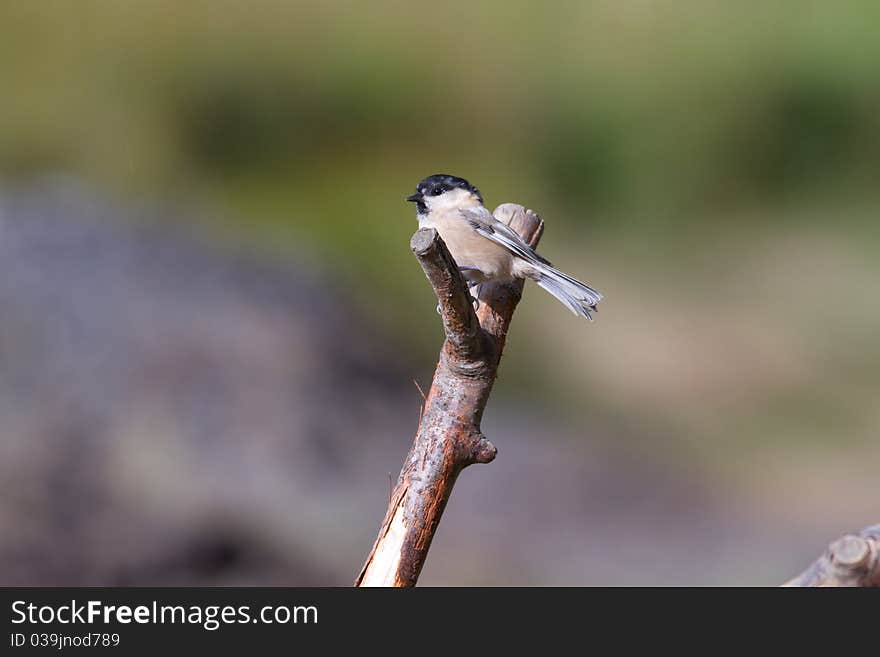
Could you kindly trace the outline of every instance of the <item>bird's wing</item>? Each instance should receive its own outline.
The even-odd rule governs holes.
[[[536,261],[547,265],[551,263],[541,256],[530,246],[525,242],[519,234],[507,225],[498,220],[489,210],[481,206],[473,209],[464,209],[460,211],[461,215],[474,231],[486,238],[500,245],[515,255],[532,262]]]

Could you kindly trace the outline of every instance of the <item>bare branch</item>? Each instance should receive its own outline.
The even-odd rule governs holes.
[[[376,541],[356,582],[356,586],[412,586],[416,584],[433,537],[457,477],[463,468],[474,463],[489,463],[495,458],[496,448],[481,434],[480,423],[497,371],[511,318],[522,293],[523,281],[486,285],[481,295],[482,305],[478,314],[474,313],[467,287],[453,259],[436,231],[422,228],[413,236],[411,246],[435,292],[440,306],[446,337],[414,442],[403,466]],[[514,204],[506,204],[496,209],[495,216],[512,226],[527,241],[535,247],[543,230],[543,223],[536,213]]]
[[[880,524],[862,530],[859,534],[848,534],[831,543],[825,553],[814,562],[802,573],[782,586],[792,587],[880,587]]]
[[[475,360],[479,358],[483,349],[480,325],[473,308],[467,286],[451,255],[435,229],[419,229],[412,238],[410,246],[435,291],[443,320],[447,344],[455,353],[456,358],[467,360]]]

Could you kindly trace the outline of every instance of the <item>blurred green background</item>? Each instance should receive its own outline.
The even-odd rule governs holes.
[[[880,5],[874,2],[722,2],[699,0],[610,2],[230,2],[129,1],[29,2],[0,2],[0,175],[9,186],[63,171],[118,199],[165,199],[199,208],[203,235],[260,257],[284,259],[305,252],[332,271],[351,308],[392,335],[404,360],[426,382],[439,345],[440,331],[429,290],[407,247],[416,220],[403,199],[425,175],[448,171],[478,185],[490,208],[510,200],[538,210],[548,225],[540,250],[557,265],[600,289],[607,296],[594,323],[581,322],[532,285],[518,313],[489,412],[516,404],[571,430],[584,442],[604,441],[633,458],[686,478],[698,473],[733,514],[750,514],[777,528],[832,538],[841,532],[880,520],[876,491],[880,417],[880,227],[880,38]]]

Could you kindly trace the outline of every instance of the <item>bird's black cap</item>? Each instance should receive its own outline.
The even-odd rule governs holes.
[[[419,203],[425,196],[436,196],[456,188],[464,189],[476,195],[482,204],[483,199],[481,194],[477,188],[465,179],[447,174],[434,174],[424,179],[418,183],[416,193],[406,199],[407,201]]]

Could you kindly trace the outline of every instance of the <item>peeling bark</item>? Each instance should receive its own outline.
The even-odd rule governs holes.
[[[489,463],[495,458],[496,448],[481,434],[480,421],[495,379],[511,318],[522,293],[523,282],[483,284],[480,311],[475,314],[466,284],[447,248],[434,229],[421,229],[412,237],[411,246],[437,296],[446,336],[416,436],[400,474],[376,541],[356,582],[355,586],[414,586],[422,569],[433,537],[455,482],[462,469],[474,463]],[[543,231],[543,223],[536,213],[515,204],[504,204],[495,210],[495,216],[509,225],[534,247]]]

